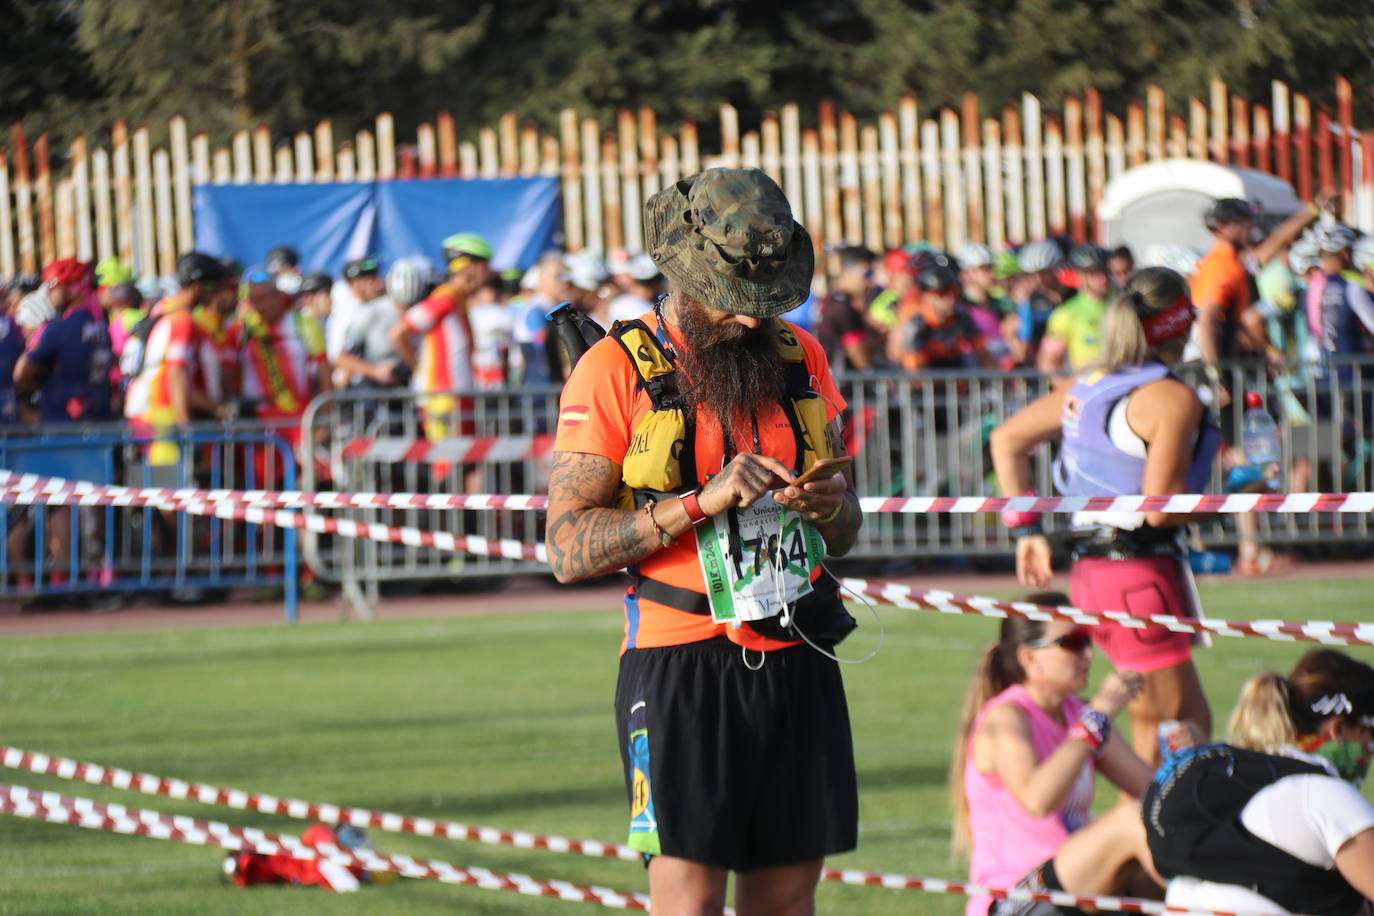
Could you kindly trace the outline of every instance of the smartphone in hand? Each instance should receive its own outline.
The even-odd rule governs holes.
[[[800,487],[809,482],[828,478],[840,473],[851,465],[853,461],[853,456],[842,456],[833,458],[819,459],[787,486],[792,487]]]

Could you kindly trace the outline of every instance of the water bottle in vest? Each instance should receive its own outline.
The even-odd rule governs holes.
[[[1243,417],[1242,434],[1243,446],[1246,462],[1271,491],[1277,489],[1279,484],[1281,453],[1279,434],[1277,426],[1265,407],[1261,395],[1256,392],[1249,392],[1246,396],[1246,410]]]

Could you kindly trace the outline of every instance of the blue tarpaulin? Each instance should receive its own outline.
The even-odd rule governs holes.
[[[440,240],[457,232],[477,232],[494,245],[494,268],[529,267],[555,240],[561,214],[558,179],[542,177],[506,179],[431,179],[361,183],[257,185],[199,185],[194,192],[196,249],[217,255],[231,255],[247,265],[261,264],[270,248],[287,243],[300,251],[304,270],[322,270],[338,276],[345,260],[375,253],[388,260],[421,253],[440,263]]]

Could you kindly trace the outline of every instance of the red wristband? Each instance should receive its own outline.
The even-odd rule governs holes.
[[[710,517],[704,513],[699,504],[698,491],[694,491],[681,497],[682,506],[694,528],[708,521]]]

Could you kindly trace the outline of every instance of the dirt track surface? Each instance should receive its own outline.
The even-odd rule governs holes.
[[[248,626],[278,623],[285,619],[282,601],[237,601],[199,606],[159,605],[136,602],[117,611],[98,613],[76,610],[21,611],[13,601],[0,602],[0,637],[119,630]],[[559,586],[549,577],[516,577],[498,591],[384,597],[377,608],[378,619],[432,618],[597,610],[618,615],[626,581],[616,576],[589,585]],[[893,577],[889,581],[926,589],[941,589],[970,596],[992,590],[1001,594],[1018,590],[1012,574],[930,572]],[[1364,562],[1301,564],[1286,579],[1342,579],[1374,577],[1374,563]],[[338,597],[300,603],[299,620],[304,624],[333,622],[342,619],[343,607]],[[1067,592],[1067,575],[1057,575],[1054,587]],[[1255,581],[1232,577],[1212,577],[1205,581]]]

